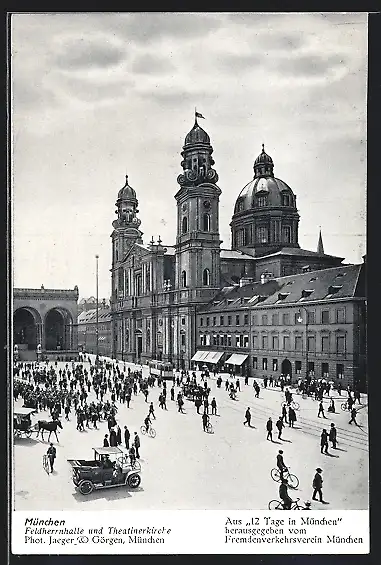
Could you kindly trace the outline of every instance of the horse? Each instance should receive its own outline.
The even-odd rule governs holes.
[[[58,443],[59,441],[57,433],[57,429],[58,427],[62,429],[63,429],[63,427],[59,419],[54,420],[49,422],[47,421],[38,421],[38,429],[37,438],[39,435],[41,431],[41,436],[43,441],[44,439],[43,435],[44,431],[49,431],[48,443],[50,441],[51,433],[54,432]]]

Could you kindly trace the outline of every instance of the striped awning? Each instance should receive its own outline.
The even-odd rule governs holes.
[[[225,353],[223,352],[209,351],[207,357],[203,359],[203,362],[216,364],[216,362],[217,364],[223,355]]]
[[[232,354],[230,358],[225,361],[225,364],[240,365],[242,365],[244,361],[248,358],[248,355],[238,354]]]
[[[208,351],[197,351],[191,359],[191,361],[194,361],[199,362],[203,361],[210,352]]]

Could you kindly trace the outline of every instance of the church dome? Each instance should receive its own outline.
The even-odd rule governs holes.
[[[129,186],[128,181],[128,175],[126,175],[125,185],[119,190],[118,195],[118,200],[121,199],[137,200],[135,190],[131,187]]]
[[[184,146],[191,145],[199,143],[208,144],[210,144],[210,140],[209,136],[199,125],[196,121],[193,127],[190,132],[186,135]]]

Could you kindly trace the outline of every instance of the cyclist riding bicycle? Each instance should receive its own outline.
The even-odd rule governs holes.
[[[288,483],[287,479],[282,479],[279,488],[279,494],[280,498],[282,501],[284,510],[289,510],[291,509],[291,505],[293,502],[288,493]]]
[[[151,419],[150,421],[149,415],[144,419],[145,429],[146,427],[146,432],[148,433],[149,428],[151,424]]]
[[[283,457],[283,450],[279,450],[276,460],[277,466],[280,472],[280,476],[282,480],[283,478],[284,473],[288,471],[288,469],[286,465],[285,464]]]

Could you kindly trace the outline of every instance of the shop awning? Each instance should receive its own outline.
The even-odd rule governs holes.
[[[203,359],[203,362],[216,364],[216,362],[217,364],[223,355],[225,353],[223,352],[209,351],[207,357]]]
[[[225,364],[240,365],[242,365],[245,360],[247,359],[248,355],[238,354],[234,354],[225,361]]]
[[[197,351],[191,359],[191,361],[195,361],[198,362],[203,361],[210,352],[208,351]]]

